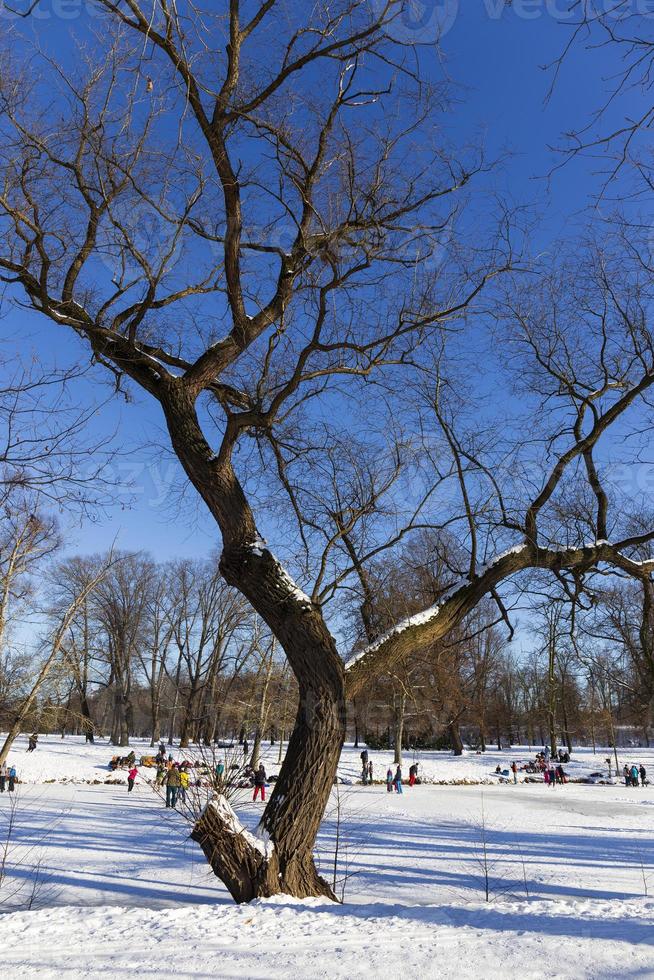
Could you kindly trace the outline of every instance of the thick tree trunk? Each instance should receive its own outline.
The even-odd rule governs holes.
[[[398,694],[396,694],[394,701],[394,765],[402,765],[402,756],[403,736],[406,696],[403,690]]]
[[[173,746],[174,738],[177,712],[179,703],[179,691],[181,672],[181,656],[178,660],[175,679],[174,692],[174,698],[169,721],[169,726],[168,745]]]
[[[453,720],[448,726],[448,729],[452,744],[454,755],[459,756],[463,755],[464,747],[460,732],[459,724],[457,720]]]
[[[194,486],[198,490],[221,529],[224,547],[219,567],[226,582],[239,590],[250,602],[280,642],[299,684],[299,702],[293,731],[279,776],[260,822],[261,834],[275,848],[271,856],[252,845],[244,846],[244,834],[235,834],[228,818],[212,806],[197,823],[193,833],[215,871],[238,901],[285,892],[297,897],[334,896],[328,884],[318,875],[313,858],[313,847],[335,777],[345,732],[345,670],[320,610],[297,587],[261,540],[254,519],[230,460],[231,449],[227,433],[220,454],[214,455],[203,434],[194,408],[197,392],[177,378],[160,393],[174,450]]]
[[[252,750],[249,762],[250,766],[254,769],[258,768],[261,749],[262,736],[261,729],[257,726],[254,736]]]
[[[226,885],[236,901],[241,902],[285,892],[298,897],[323,896],[334,898],[331,888],[318,874],[313,860],[313,847],[335,776],[345,732],[344,701],[328,685],[322,689],[314,686],[302,692],[294,729],[277,782],[260,823],[261,837],[275,846],[270,856],[264,858],[255,847],[247,847],[213,807],[208,808],[195,826],[192,836],[202,847],[216,874]]]
[[[557,753],[556,724],[556,712],[557,682],[555,669],[556,667],[556,635],[553,625],[550,625],[550,633],[548,645],[548,691],[547,712],[548,730],[551,754],[553,758]]]
[[[83,721],[82,725],[86,740],[91,743],[94,743],[94,731],[95,731],[88,699],[86,692],[82,690],[80,693],[80,708]]]
[[[565,742],[567,747],[568,753],[572,755],[572,745],[571,736],[569,728],[568,715],[566,705],[565,693],[562,699],[562,714],[564,729],[563,733]]]
[[[294,727],[279,775],[260,823],[260,834],[272,847],[265,857],[254,845],[245,847],[242,834],[235,838],[229,822],[214,806],[207,810],[194,829],[193,836],[200,843],[214,870],[238,902],[285,892],[297,897],[324,896],[334,898],[331,888],[318,874],[313,859],[314,843],[333,784],[345,734],[344,670],[333,641],[318,610],[293,587],[270,552],[253,555],[250,550],[238,550],[222,553],[221,566],[225,579],[249,596],[256,589],[257,608],[280,640],[298,679],[300,696]]]
[[[151,705],[151,737],[150,744],[152,748],[159,743],[161,737],[159,707],[159,702],[157,698],[152,698]]]
[[[115,691],[114,698],[114,711],[111,740],[112,744],[116,746],[123,747],[129,746],[129,724],[128,720],[130,712],[130,706],[127,698],[117,684]]]
[[[270,681],[272,674],[272,651],[271,653],[268,662],[264,664],[264,679],[259,701],[258,715],[253,746],[250,761],[250,765],[254,770],[258,765],[263,733],[267,721],[269,708],[268,703],[268,692]]]
[[[197,686],[197,679],[193,678],[184,710],[182,725],[180,733],[180,740],[179,744],[180,748],[188,748],[191,735],[191,729],[194,718],[198,691]]]

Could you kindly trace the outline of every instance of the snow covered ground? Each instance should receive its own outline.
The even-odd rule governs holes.
[[[115,775],[108,770],[108,762],[115,754],[125,754],[133,749],[137,758],[155,752],[146,740],[132,739],[130,749],[117,749],[104,739],[93,745],[85,744],[83,737],[69,736],[63,740],[59,737],[41,735],[36,752],[27,753],[27,738],[22,736],[17,739],[9,760],[16,765],[20,780],[29,783],[42,783],[52,779],[58,782],[104,782],[109,779],[120,778],[126,781],[126,770],[119,770]],[[403,774],[407,777],[411,762],[418,761],[422,780],[437,784],[454,784],[463,783],[496,785],[498,781],[494,771],[497,765],[507,771],[514,759],[520,764],[533,759],[536,751],[533,747],[522,746],[500,751],[491,749],[485,753],[466,752],[462,757],[454,757],[451,752],[422,751],[405,753]],[[590,748],[575,749],[571,762],[564,767],[573,780],[601,770],[607,772],[606,760],[610,751],[600,747],[594,754]],[[339,775],[345,781],[359,781],[361,771],[360,750],[346,744],[342,754]],[[643,763],[651,773],[654,784],[654,749],[618,749],[619,766]],[[394,762],[391,751],[370,751],[375,780],[384,780],[387,768]],[[261,751],[268,774],[278,772],[279,747],[265,744]],[[192,748],[184,750],[174,747],[171,751],[177,761],[203,755]],[[233,757],[240,763],[243,758],[237,746],[232,753],[216,750],[216,759],[222,754],[229,762]],[[141,778],[154,779],[154,770],[142,769]],[[615,774],[615,762],[611,753],[612,771]]]
[[[166,810],[143,780],[129,797],[124,785],[105,785],[110,746],[84,747],[83,740],[42,738],[36,752],[28,756],[21,741],[12,755],[24,780],[16,795],[16,825],[0,895],[33,908],[0,916],[3,975],[13,977],[124,977],[137,972],[149,977],[369,977],[635,977],[654,977],[654,789],[569,784],[551,789],[543,785],[422,785],[390,796],[382,785],[340,784],[342,846],[336,878],[347,876],[344,905],[281,898],[236,908],[189,838],[183,815]],[[527,749],[481,757],[471,754],[457,760],[444,753],[421,754],[421,766],[432,779],[494,780],[494,765],[531,757]],[[318,853],[323,873],[332,877],[336,810],[332,804],[320,835]],[[358,776],[358,751],[346,748],[340,767],[343,780]],[[570,770],[593,772],[607,753],[583,753]],[[654,752],[631,751],[620,762],[642,761],[654,773]],[[262,805],[247,803],[240,808],[243,822],[254,826]],[[371,757],[381,778],[390,756],[374,752]],[[0,797],[0,819],[8,819],[8,794]],[[268,751],[268,769],[275,772],[276,748]]]

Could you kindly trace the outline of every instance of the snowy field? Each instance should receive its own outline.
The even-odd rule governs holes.
[[[359,770],[358,750],[344,749],[339,792],[343,823],[337,878],[345,877],[345,904],[277,899],[237,908],[189,838],[183,815],[165,810],[147,783],[140,781],[129,798],[124,785],[104,784],[106,778],[125,778],[125,773],[110,774],[105,765],[115,750],[105,744],[85,747],[82,739],[41,738],[37,751],[29,756],[21,739],[11,756],[23,780],[16,794],[16,824],[1,892],[6,905],[29,902],[32,910],[9,912],[0,918],[3,977],[124,977],[135,972],[147,977],[443,977],[447,978],[654,977],[654,789],[570,784],[552,789],[540,784],[498,785],[492,773],[498,761],[504,766],[532,757],[528,749],[455,759],[445,753],[421,753],[423,774],[435,781],[469,780],[480,785],[421,785],[390,796],[381,784],[366,788],[354,782]],[[322,872],[332,878],[336,824],[333,804],[318,839]],[[606,751],[579,753],[579,761],[566,767],[572,776],[599,770]],[[654,776],[654,751],[628,750],[619,762],[643,762]],[[254,826],[262,805],[247,803],[240,809],[243,821]],[[390,755],[372,752],[376,777],[384,774]],[[277,747],[267,750],[267,771],[276,772]],[[0,797],[0,819],[10,816],[8,793]],[[147,747],[134,744],[137,757]]]
[[[126,769],[111,774],[107,766],[112,756],[126,754],[133,749],[137,759],[156,752],[146,740],[132,739],[129,748],[119,749],[102,740],[93,745],[86,745],[83,737],[40,736],[37,751],[27,754],[27,737],[21,736],[16,741],[8,762],[15,763],[20,781],[28,783],[44,783],[49,780],[67,783],[100,783],[119,777],[126,781]],[[534,759],[536,748],[523,746],[499,752],[492,749],[483,754],[469,751],[459,758],[450,752],[422,751],[415,753],[408,751],[404,753],[403,774],[407,779],[409,766],[417,760],[422,780],[436,784],[477,784],[496,785],[498,780],[494,770],[498,764],[506,771],[514,759],[519,765]],[[571,779],[581,778],[598,771],[608,772],[605,759],[609,756],[609,749],[599,747],[594,755],[590,748],[575,749],[570,763],[563,766]],[[342,754],[339,775],[344,782],[359,782],[361,770],[360,750],[346,744]],[[618,750],[619,766],[643,763],[650,773],[654,785],[654,749],[629,748]],[[384,781],[387,767],[393,763],[393,753],[388,751],[370,751],[369,755],[374,767],[374,780]],[[261,754],[269,775],[278,772],[279,747],[265,743]],[[203,756],[192,748],[184,750],[174,747],[170,751],[177,762]],[[236,745],[233,751],[216,750],[215,759],[223,757],[228,763],[233,760],[242,761],[240,749]],[[143,768],[141,778],[154,779],[155,771]],[[615,774],[615,761],[611,752],[612,773]],[[518,777],[521,781],[526,774],[520,772]]]

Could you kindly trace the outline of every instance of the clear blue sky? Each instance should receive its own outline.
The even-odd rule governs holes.
[[[456,13],[438,55],[435,46],[422,48],[421,58],[437,78],[445,71],[460,87],[461,103],[453,109],[450,126],[460,140],[483,133],[490,157],[506,150],[510,153],[496,179],[499,188],[516,202],[538,203],[543,215],[540,230],[542,248],[574,225],[575,217],[587,206],[599,183],[589,160],[579,160],[555,174],[550,182],[544,179],[557,157],[547,148],[560,142],[562,132],[578,127],[601,100],[603,76],[611,73],[605,56],[576,48],[564,67],[550,101],[544,101],[553,76],[542,67],[557,58],[569,37],[569,28],[552,17],[553,2],[515,3],[498,16],[502,4],[497,0],[435,0],[447,15]],[[90,551],[106,548],[116,537],[121,547],[147,550],[160,559],[181,555],[204,555],[218,543],[215,526],[189,494],[190,505],[175,515],[173,485],[179,472],[167,449],[157,405],[140,395],[132,405],[114,400],[97,424],[107,428],[119,423],[120,443],[127,455],[118,464],[125,483],[133,482],[134,501],[126,508],[131,493],[117,489],[115,506],[94,524],[70,528],[69,548]],[[86,352],[65,329],[53,339],[53,325],[41,323],[35,314],[13,312],[0,326],[6,336],[28,329],[35,342],[65,359]],[[44,45],[70,63],[74,60],[74,37],[83,36],[87,23],[83,15],[65,21],[54,16],[24,25],[21,29],[35,31]],[[428,41],[429,22],[423,33]]]

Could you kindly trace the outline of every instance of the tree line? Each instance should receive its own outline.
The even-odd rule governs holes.
[[[6,627],[0,661],[0,727],[10,732],[19,719],[20,730],[82,735],[90,742],[106,736],[114,746],[128,746],[132,737],[184,747],[250,742],[250,761],[258,761],[262,740],[280,744],[280,760],[297,709],[298,687],[270,631],[239,593],[223,582],[216,557],[158,563],[143,553],[117,553],[57,560],[58,543],[52,526],[25,512],[22,523],[5,510],[1,571]],[[491,601],[482,602],[445,641],[416,647],[393,671],[378,677],[348,705],[347,739],[394,752],[397,763],[406,749],[441,748],[460,754],[466,746],[483,751],[493,746],[549,743],[553,752],[561,745],[616,745],[616,730],[627,725],[647,745],[651,736],[653,690],[652,651],[654,640],[650,589],[627,583],[599,592],[585,609],[576,608],[568,596],[530,597],[529,620],[533,633],[531,650],[516,651],[504,621]],[[424,607],[441,589],[443,541],[426,536],[391,562],[376,564],[369,577],[367,617],[392,623]],[[27,653],[12,643],[12,624],[37,612],[43,615],[41,647]],[[354,599],[350,611],[350,631],[366,637],[360,602]],[[44,576],[47,596],[33,584]],[[54,659],[51,638],[58,637]]]

